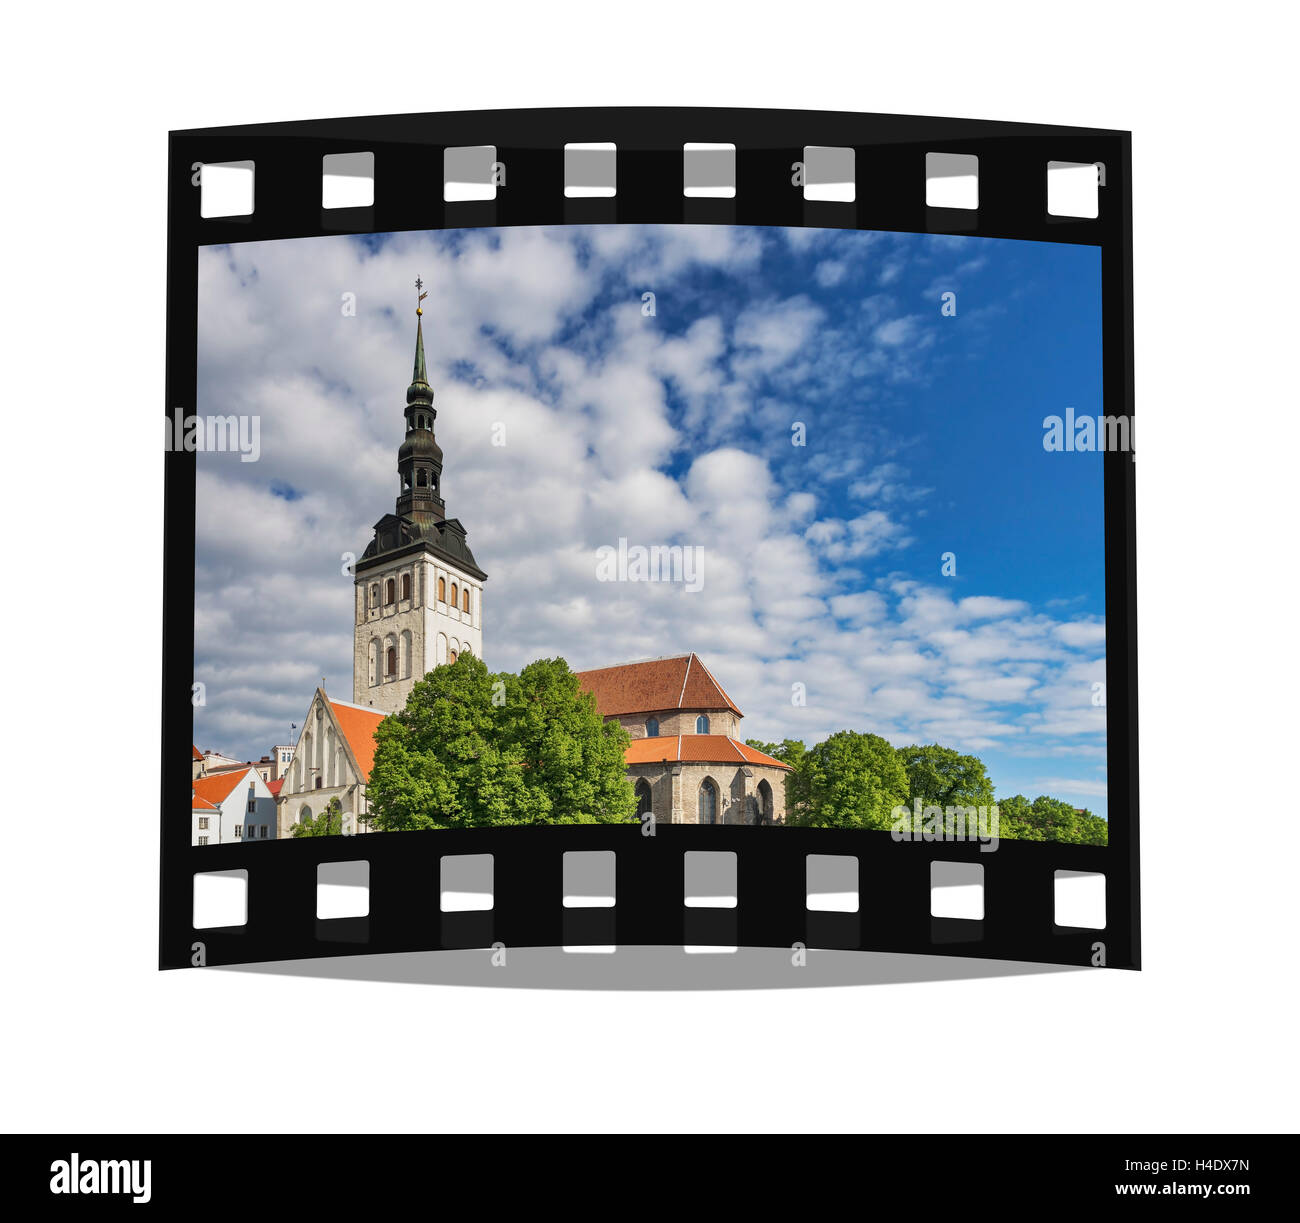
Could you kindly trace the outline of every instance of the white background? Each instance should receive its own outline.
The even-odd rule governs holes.
[[[253,1130],[672,1128],[931,1130],[1294,1129],[1297,797],[1295,793],[1296,233],[1293,72],[1279,6],[989,5],[703,5],[464,5],[465,18],[441,6],[29,6],[6,19],[3,296],[6,386],[5,778],[1,1125],[8,1129]],[[155,969],[160,652],[166,134],[168,129],[316,117],[505,106],[591,104],[735,105],[899,112],[1126,128],[1134,132],[1137,342],[1144,972],[1064,972],[798,990],[641,992],[544,991]],[[187,1072],[228,1063],[221,1090],[196,1093]]]

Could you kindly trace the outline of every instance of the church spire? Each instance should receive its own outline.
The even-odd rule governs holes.
[[[443,454],[434,437],[435,410],[433,406],[434,392],[429,384],[422,329],[422,301],[429,295],[423,291],[423,280],[417,277],[417,332],[412,381],[407,391],[405,412],[406,435],[397,455],[400,483],[396,512],[424,525],[440,521],[445,517],[445,508],[440,491]]]
[[[417,299],[417,332],[415,357],[411,390],[414,390],[417,386],[428,387],[427,371],[422,331],[422,307],[420,303],[428,296],[427,292],[421,292],[424,282],[418,276],[415,285],[419,295]],[[408,402],[411,397],[408,391]]]

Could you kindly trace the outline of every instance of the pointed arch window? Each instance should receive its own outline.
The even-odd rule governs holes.
[[[696,734],[710,734],[710,721],[707,715],[699,715],[696,721]]]
[[[707,778],[701,784],[699,790],[698,807],[700,824],[716,824],[718,808],[718,794],[717,787],[711,779]]]
[[[395,600],[395,592],[396,588],[394,580],[390,578],[385,582],[385,605],[391,605]]]
[[[437,587],[439,602],[446,603],[446,581],[444,577],[439,577]]]
[[[386,674],[389,679],[395,678],[397,674],[397,651],[395,646],[388,646],[386,653]]]
[[[411,576],[408,574],[403,574],[401,580],[401,598],[408,601],[411,597]]]

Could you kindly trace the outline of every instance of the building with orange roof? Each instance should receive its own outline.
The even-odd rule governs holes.
[[[776,824],[785,822],[785,781],[790,766],[745,744],[738,736],[742,713],[696,653],[691,653],[578,672],[579,685],[592,694],[604,719],[618,722],[633,737],[625,756],[629,779],[636,790],[640,818],[652,816],[656,822],[699,824]]]
[[[277,835],[276,799],[251,763],[241,767],[224,769],[192,779],[192,845],[241,843],[274,839]]]
[[[346,835],[368,831],[367,817],[369,812],[366,791],[375,752],[374,733],[385,715],[383,711],[329,698],[323,688],[317,687],[292,752],[292,761],[280,784],[276,800],[279,837],[293,836],[293,826],[322,815],[333,799],[338,799],[342,814],[342,831]]]

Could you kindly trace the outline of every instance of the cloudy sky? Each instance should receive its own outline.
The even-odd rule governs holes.
[[[875,731],[897,744],[937,741],[983,757],[1000,795],[1048,793],[1105,815],[1105,718],[1092,689],[1105,675],[1101,456],[1044,451],[1043,417],[1101,412],[1100,265],[1096,249],[987,239],[824,230],[600,226],[511,229],[308,239],[206,248],[200,252],[198,413],[260,417],[261,459],[201,453],[197,486],[196,677],[207,685],[207,705],[195,710],[198,745],[251,759],[290,737],[322,675],[331,696],[351,700],[352,589],[343,554],[360,554],[397,494],[396,457],[412,363],[416,275],[426,282],[425,333],[448,515],[462,520],[486,582],[482,654],[491,668],[514,670],[535,657],[563,655],[576,670],[695,649],[744,711],[746,737],[818,739],[839,728]],[[598,548],[627,541],[703,548],[704,588],[596,580]],[[943,294],[956,294],[956,317],[942,315]],[[956,554],[956,576],[942,575],[943,553]]]

